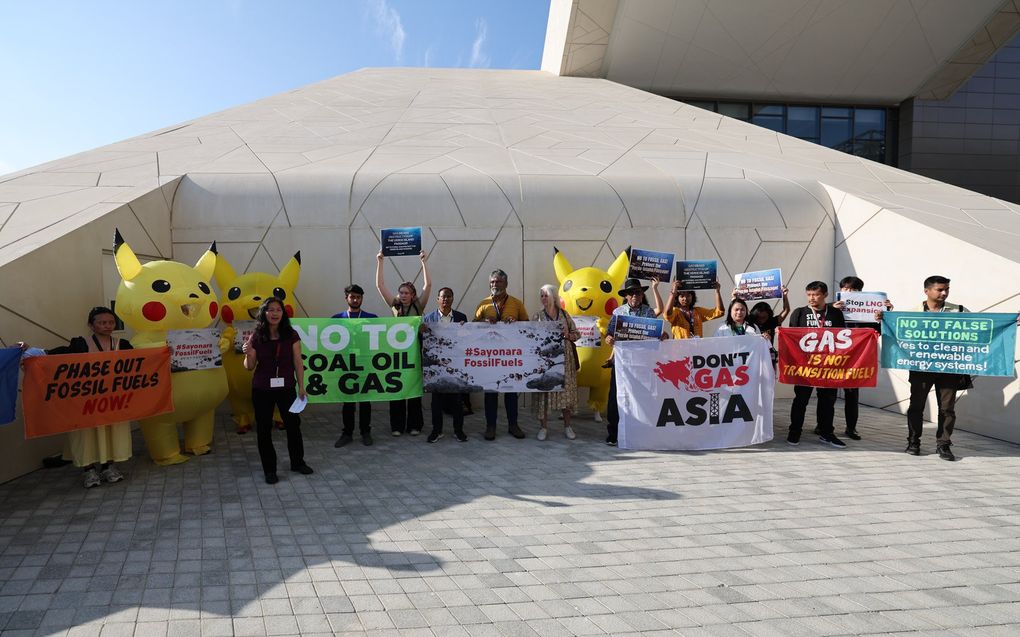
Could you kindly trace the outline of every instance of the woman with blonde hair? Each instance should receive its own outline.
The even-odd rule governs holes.
[[[550,321],[559,323],[563,331],[565,356],[564,361],[564,381],[563,390],[559,392],[548,392],[537,394],[535,410],[540,423],[540,428],[537,439],[543,441],[548,437],[547,424],[549,411],[561,409],[565,428],[565,436],[572,441],[577,437],[571,426],[571,416],[577,405],[577,380],[578,358],[574,342],[580,338],[580,333],[568,312],[562,309],[556,285],[546,284],[539,289],[542,309],[531,317],[531,321]]]

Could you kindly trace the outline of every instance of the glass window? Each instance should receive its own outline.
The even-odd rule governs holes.
[[[720,102],[718,105],[718,112],[723,115],[733,118],[745,121],[749,120],[750,105],[746,103],[734,103]]]
[[[787,107],[787,134],[804,139],[817,142],[819,137],[819,109],[816,107],[794,106]]]
[[[875,131],[884,132],[885,126],[885,114],[883,109],[863,109],[857,108],[854,113],[855,129],[855,135],[860,135],[869,131]]]
[[[689,105],[706,110],[711,111],[715,111],[715,102],[709,101],[688,100],[685,102]]]
[[[850,119],[831,118],[823,117],[821,123],[821,145],[850,153],[852,140],[851,123]]]
[[[754,114],[752,118],[753,124],[779,132],[785,132],[784,112],[785,107],[781,105],[756,105],[753,110]]]
[[[822,108],[822,117],[831,117],[850,118],[850,108],[827,107]]]

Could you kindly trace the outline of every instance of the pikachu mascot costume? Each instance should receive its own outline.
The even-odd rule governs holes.
[[[223,337],[233,345],[236,331],[233,325],[235,320],[255,319],[262,303],[266,298],[275,297],[283,301],[285,311],[290,318],[294,316],[293,302],[301,268],[300,251],[290,259],[277,276],[259,272],[251,272],[238,276],[232,267],[222,255],[216,256],[215,279],[220,290],[225,296],[220,314],[221,319],[228,326],[223,329]],[[232,415],[239,434],[249,431],[254,421],[254,410],[252,402],[252,372],[243,368],[244,355],[236,352],[232,345],[223,354],[223,364],[226,371]]]
[[[155,261],[142,264],[117,230],[115,235],[114,254],[117,267],[122,279],[116,295],[116,314],[136,332],[130,343],[137,348],[167,346],[167,330],[207,328],[216,318],[219,310],[216,296],[210,286],[217,260],[215,242],[193,268],[175,261]],[[215,409],[227,396],[227,379],[223,368],[173,373],[172,378],[173,412],[156,416],[140,421],[144,438],[153,461],[161,466],[185,462],[188,458],[181,454],[177,423],[184,423],[184,450],[194,455],[209,453],[213,435]]]
[[[573,316],[588,316],[596,318],[602,338],[599,347],[577,347],[580,369],[577,373],[577,386],[590,388],[588,405],[597,413],[606,410],[610,381],[610,370],[601,366],[610,357],[611,349],[604,341],[610,317],[619,304],[618,292],[629,270],[629,247],[617,257],[607,271],[592,267],[586,267],[575,270],[564,255],[554,247],[554,270],[560,285],[559,292],[562,306]]]

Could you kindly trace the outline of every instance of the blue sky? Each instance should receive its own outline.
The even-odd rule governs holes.
[[[540,65],[550,0],[298,0],[291,2],[264,0],[177,0],[167,3],[97,0],[90,1],[0,0],[0,22],[5,25],[0,47],[0,175],[362,68],[391,66],[474,67],[537,69]]]

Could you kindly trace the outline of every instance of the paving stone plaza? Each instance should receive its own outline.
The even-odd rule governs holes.
[[[629,452],[602,445],[603,427],[586,418],[577,421],[578,440],[566,441],[555,424],[546,443],[533,439],[538,426],[529,415],[522,420],[530,439],[516,440],[501,430],[496,442],[483,442],[481,415],[467,418],[468,442],[389,436],[384,409],[375,410],[375,446],[334,449],[339,410],[321,407],[306,414],[303,427],[312,477],[289,473],[282,459],[279,485],[264,484],[253,435],[237,436],[223,413],[212,454],[169,469],[152,465],[139,437],[125,482],[85,491],[75,468],[40,470],[0,486],[0,631],[3,635],[116,636],[342,635],[407,636],[713,635],[762,636],[891,634],[1018,635],[1020,625],[1020,447],[960,431],[954,439],[960,461],[948,464],[934,455],[934,432],[927,426],[921,459],[903,454],[904,417],[864,407],[862,440],[841,451],[819,445],[808,434],[797,449],[784,443],[789,401],[776,401],[777,439],[761,447],[711,452]]]

